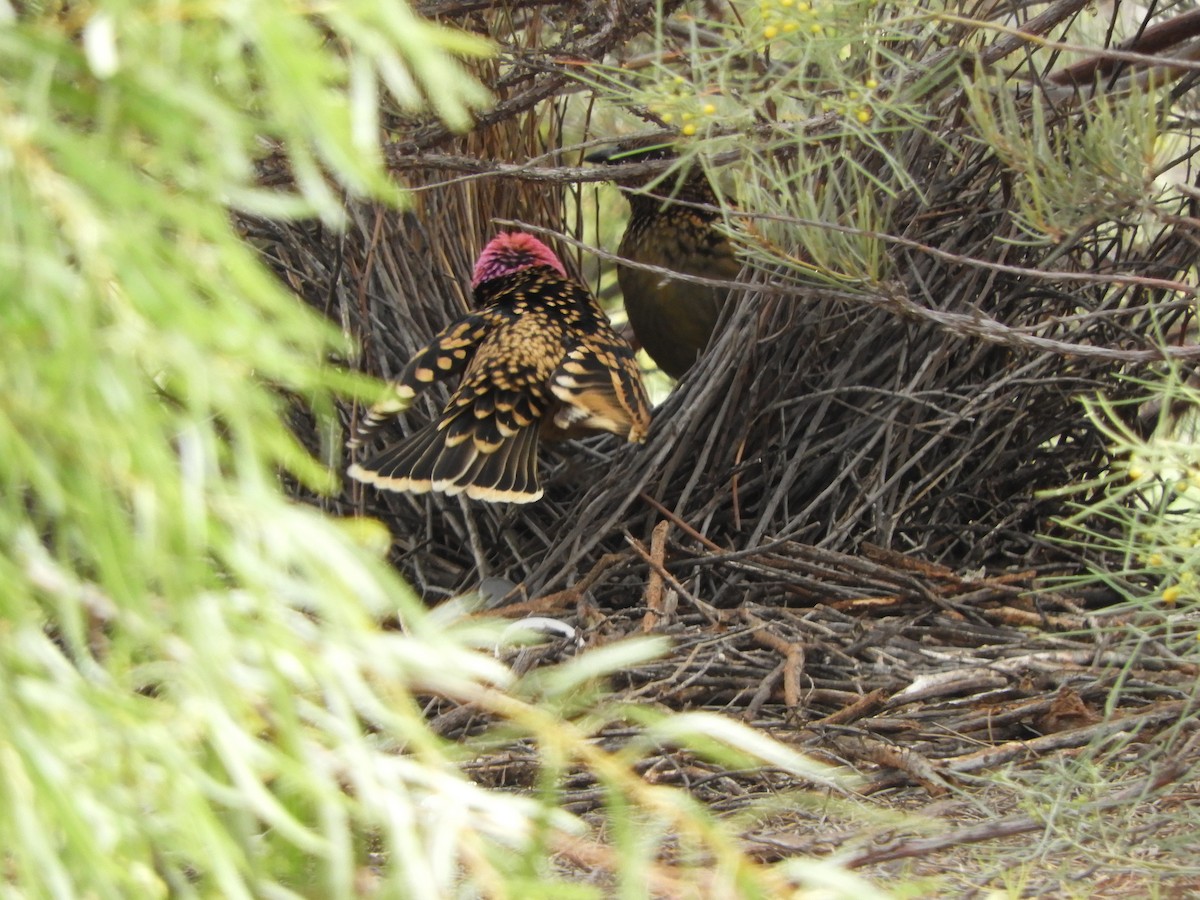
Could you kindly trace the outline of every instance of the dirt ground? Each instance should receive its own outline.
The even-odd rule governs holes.
[[[723,817],[738,817],[749,852],[768,862],[795,856],[836,858],[903,897],[1189,897],[1200,891],[1200,849],[1195,845],[1200,739],[1193,727],[1198,670],[1188,653],[1196,638],[1189,617],[1153,611],[1119,613],[1087,609],[1090,598],[1036,590],[1030,573],[971,578],[881,551],[854,559],[798,545],[737,561],[778,584],[777,605],[759,601],[721,610],[702,601],[652,558],[626,608],[600,611],[591,589],[623,578],[620,560],[571,589],[501,609],[508,617],[548,616],[573,629],[576,635],[521,650],[511,661],[519,672],[550,664],[587,647],[642,633],[671,637],[670,654],[622,674],[615,699],[674,710],[709,710],[731,716],[818,760],[838,764],[857,776],[853,790],[839,797],[776,770],[727,771],[679,750],[666,750],[638,766],[647,781],[684,787]],[[468,771],[482,783],[518,789],[532,785],[539,767],[535,749],[516,745],[475,760]],[[432,709],[438,729],[448,737],[465,738],[488,724],[465,708]],[[566,790],[566,808],[585,816],[596,811],[603,793],[585,776]],[[828,602],[788,607],[788,599],[810,589],[818,575]],[[611,742],[619,746],[622,729],[613,728]]]

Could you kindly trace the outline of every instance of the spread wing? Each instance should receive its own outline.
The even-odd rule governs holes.
[[[599,333],[591,335],[571,349],[550,379],[550,390],[563,404],[555,416],[555,424],[565,430],[576,427],[609,431],[635,442],[643,442],[650,423],[650,404],[632,351],[626,342],[606,328]]]
[[[437,419],[401,443],[386,449],[347,470],[352,477],[384,489],[417,493],[434,491],[494,502],[531,502],[543,496],[536,469],[540,421],[553,402],[547,383],[561,354],[561,344],[548,339],[545,325],[527,316],[491,331],[476,347],[460,384]]]
[[[441,331],[409,361],[399,378],[389,385],[388,392],[367,411],[347,445],[352,450],[367,444],[384,424],[408,409],[417,394],[432,383],[463,372],[471,361],[480,343],[505,317],[497,310],[482,310],[459,318]]]
[[[543,492],[537,473],[538,428],[525,428],[508,440],[484,450],[472,438],[470,423],[472,411],[465,407],[452,416],[431,422],[406,440],[349,469],[349,474],[356,479],[383,489],[416,493],[439,491],[450,495],[464,493],[470,498],[487,501],[524,503],[539,500]]]

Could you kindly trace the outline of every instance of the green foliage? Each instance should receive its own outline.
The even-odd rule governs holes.
[[[931,181],[949,176],[976,148],[987,147],[1011,169],[1012,181],[994,186],[1013,193],[1013,213],[1035,243],[1053,243],[1094,231],[1097,237],[1111,236],[1119,226],[1164,227],[1163,196],[1179,197],[1159,177],[1167,160],[1181,151],[1166,135],[1162,86],[1151,83],[1086,103],[1077,126],[1064,124],[1075,109],[1022,87],[1019,76],[1050,60],[1055,48],[1034,49],[1011,65],[972,65],[971,56],[1006,27],[1001,20],[972,20],[949,8],[914,3],[882,4],[860,0],[765,0],[729,4],[732,12],[718,20],[690,16],[691,34],[659,33],[647,65],[625,69],[592,69],[589,83],[615,105],[683,134],[681,166],[705,164],[728,188],[738,210],[728,225],[749,263],[848,289],[878,289],[894,278],[886,236],[905,233],[907,198],[922,196]],[[1104,19],[1085,16],[1071,38],[1099,43],[1104,39]],[[961,118],[967,112],[961,128],[948,133],[946,117]]]
[[[1172,365],[1137,383],[1138,397],[1118,403],[1101,396],[1085,399],[1093,424],[1111,443],[1114,465],[1090,482],[1062,487],[1060,494],[1077,499],[1075,514],[1060,521],[1055,539],[1075,547],[1089,563],[1087,570],[1053,580],[1054,590],[1103,585],[1119,598],[1089,620],[1092,628],[1104,630],[1117,660],[1102,663],[1113,681],[1108,699],[1109,715],[1125,691],[1136,691],[1142,684],[1136,669],[1148,655],[1167,659],[1183,673],[1194,671],[1200,656],[1200,539],[1196,513],[1200,500],[1200,450],[1195,429],[1200,390],[1184,368]],[[1086,808],[1116,794],[1116,787],[1143,783],[1147,773],[1184,765],[1194,772],[1195,678],[1186,674],[1178,680],[1179,695],[1194,701],[1150,740],[1133,730],[1097,738],[1083,753],[1063,758],[1047,773],[1008,772],[1032,814],[1046,819],[1045,845],[1038,848],[1037,871],[1047,869],[1042,857],[1067,850],[1068,864],[1099,849],[1107,864],[1149,878],[1195,876],[1193,859],[1178,852],[1181,836],[1195,833],[1194,811],[1174,801],[1122,805],[1115,809]]]
[[[430,616],[378,556],[386,537],[370,523],[338,523],[285,498],[280,472],[318,490],[336,487],[329,472],[299,446],[283,421],[291,397],[329,418],[333,394],[370,389],[325,361],[349,350],[342,334],[298,303],[236,234],[229,210],[340,220],[343,192],[402,201],[379,161],[380,86],[403,109],[428,105],[450,125],[462,127],[488,94],[466,75],[462,59],[489,51],[481,40],[422,21],[401,3],[111,3],[33,8],[0,23],[0,366],[6,387],[0,405],[0,632],[0,891],[29,897],[568,896],[567,877],[550,858],[583,824],[555,808],[554,778],[539,798],[489,792],[464,778],[454,764],[465,753],[430,732],[420,698],[434,695],[477,705],[537,744],[551,775],[581,764],[599,773],[613,797],[613,826],[653,820],[659,836],[646,854],[606,864],[635,886],[668,836],[682,835],[699,878],[714,857],[723,868],[717,880],[751,896],[780,896],[788,877],[748,860],[716,820],[673,792],[643,784],[624,757],[593,746],[590,727],[606,719],[569,700],[647,648],[620,648],[564,666],[515,691],[512,673],[492,656],[496,632]],[[726,742],[742,761],[763,758],[814,776],[800,758],[711,721],[672,725],[670,739]],[[295,185],[273,189],[256,183],[257,166],[268,156],[291,171]],[[379,625],[399,618],[402,632]]]
[[[1067,493],[1085,497],[1076,516],[1063,522],[1092,549],[1104,552],[1108,564],[1093,571],[1085,580],[1102,580],[1120,592],[1134,606],[1166,615],[1155,615],[1159,628],[1165,629],[1173,648],[1189,656],[1200,651],[1196,643],[1198,633],[1192,614],[1200,605],[1200,531],[1195,518],[1200,499],[1200,447],[1195,440],[1193,411],[1200,402],[1200,391],[1177,367],[1166,368],[1162,380],[1141,382],[1144,393],[1139,403],[1114,404],[1100,397],[1087,401],[1094,424],[1111,440],[1117,465],[1092,483],[1063,489]],[[1129,423],[1139,408],[1150,405],[1159,410],[1157,426],[1149,436],[1134,430]]]
[[[910,171],[894,145],[914,133],[932,134],[930,92],[949,79],[951,56],[931,64],[918,56],[936,46],[940,22],[926,4],[885,5],[854,0],[813,3],[790,0],[732,3],[733,13],[718,21],[693,18],[693,40],[679,48],[677,36],[660,35],[653,55],[664,62],[631,71],[593,71],[593,85],[617,104],[682,132],[683,166],[724,154],[740,157],[721,167],[719,182],[729,185],[739,209],[755,211],[751,219],[738,218],[730,230],[752,264],[793,271],[798,277],[846,286],[878,284],[891,275],[881,235],[893,229],[891,206],[900,193],[920,191],[921,178]]]
[[[1104,98],[1087,103],[1080,127],[1062,128],[1060,115],[1039,92],[1025,95],[1019,106],[1011,86],[981,72],[966,85],[974,127],[981,139],[993,148],[1014,174],[1012,188],[1017,215],[1032,239],[1058,241],[1110,221],[1134,224],[1153,218],[1156,200],[1166,188],[1154,182],[1165,157],[1156,96],[1139,90],[1116,98]]]

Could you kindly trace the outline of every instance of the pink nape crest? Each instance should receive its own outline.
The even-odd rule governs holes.
[[[548,246],[532,235],[521,232],[499,233],[490,241],[479,256],[474,268],[472,289],[483,283],[533,266],[550,266],[563,276],[567,277],[566,271],[560,260]]]

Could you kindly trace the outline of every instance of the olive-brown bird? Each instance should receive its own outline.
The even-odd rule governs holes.
[[[692,169],[675,183],[669,176],[648,191],[644,188],[655,176],[618,181],[630,204],[631,215],[617,251],[622,258],[684,274],[731,281],[741,269],[729,240],[714,225],[720,215],[718,211],[672,201],[716,207],[719,199],[705,173]],[[690,368],[707,345],[728,295],[727,289],[695,284],[643,269],[619,265],[618,277],[628,318],[637,339],[658,366],[676,380]],[[619,164],[675,157],[674,149],[662,144],[643,146],[621,144],[589,154],[586,161]]]
[[[569,278],[560,260],[544,243],[527,233],[500,233],[486,246],[476,263],[472,282],[475,310],[453,322],[412,358],[391,388],[391,394],[370,409],[349,447],[358,448],[385,422],[407,409],[418,392],[436,381],[461,374],[461,381],[438,418],[407,438],[349,467],[348,475],[362,482],[393,491],[459,493],[483,501],[524,503],[537,500],[544,494],[537,473],[538,438],[573,436],[581,431],[609,431],[636,443],[644,440],[650,421],[649,403],[632,348],[615,332],[588,289]]]

